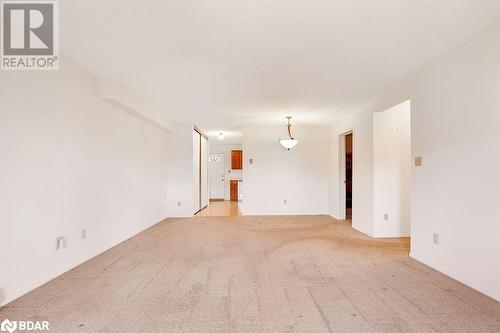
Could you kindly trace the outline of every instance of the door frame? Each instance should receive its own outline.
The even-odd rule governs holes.
[[[223,174],[224,180],[223,185],[223,189],[222,198],[212,198],[210,194],[211,186],[211,181],[209,181],[209,201],[213,199],[217,200],[220,199],[225,200],[226,190],[226,184],[227,180],[226,173],[226,156],[224,152],[218,153],[220,152],[211,152],[209,153],[209,157],[210,159],[211,155],[222,155]],[[209,179],[211,179],[211,175],[209,173]],[[209,169],[210,172],[210,166],[208,169]]]
[[[354,180],[355,158],[355,139],[354,130],[350,130],[339,135],[339,141],[339,220],[346,220],[346,211],[347,207],[346,196],[346,170],[345,165],[346,161],[345,157],[346,153],[345,147],[346,141],[345,139],[347,135],[352,134],[352,151],[353,149],[352,158],[352,169],[353,173],[352,188],[353,188],[352,195],[352,209],[354,213]]]

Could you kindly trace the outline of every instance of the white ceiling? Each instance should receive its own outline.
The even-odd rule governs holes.
[[[202,129],[209,138],[211,144],[243,144],[243,129],[238,127],[218,126],[214,126],[212,127],[206,127]],[[219,140],[219,132],[224,134],[223,140]]]
[[[500,0],[217,0],[61,0],[61,41],[62,53],[101,79],[117,80],[141,96],[175,121],[196,123],[206,127],[238,126],[256,122],[284,122],[284,115],[293,114],[295,123],[327,123],[343,112],[348,112],[374,97],[377,92],[411,74],[484,29],[500,20]]]

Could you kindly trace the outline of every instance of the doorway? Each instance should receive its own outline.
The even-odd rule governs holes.
[[[340,180],[340,189],[339,218],[343,220],[352,220],[353,212],[353,176],[354,154],[354,139],[353,130],[340,135],[339,149],[340,153],[339,160]]]
[[[215,153],[210,155],[209,160],[210,195],[210,200],[224,200],[225,196],[225,164],[224,166],[225,159],[225,155],[222,153]]]
[[[243,196],[242,192],[243,174],[243,147],[241,143],[237,142],[223,142],[229,138],[219,138],[221,131],[217,130],[209,134],[209,152],[206,157],[208,172],[208,176],[207,180],[208,184],[208,205],[194,215],[197,216],[214,216],[218,217],[227,216],[238,216],[242,215],[242,202]]]
[[[346,201],[345,210],[345,214],[347,221],[352,219],[352,184],[353,178],[353,135],[354,134],[350,133],[345,136],[345,195]]]

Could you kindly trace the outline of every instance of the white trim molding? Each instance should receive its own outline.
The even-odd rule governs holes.
[[[117,106],[126,111],[134,115],[159,127],[169,133],[174,131],[170,122],[165,115],[151,106],[142,98],[127,88],[115,81],[100,81],[98,84],[98,97]]]

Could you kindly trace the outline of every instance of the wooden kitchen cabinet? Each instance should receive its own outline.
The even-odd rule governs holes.
[[[236,170],[242,170],[243,168],[243,151],[241,150],[232,150],[231,153],[231,169]]]
[[[238,181],[236,180],[230,180],[230,200],[233,201],[238,201]]]

